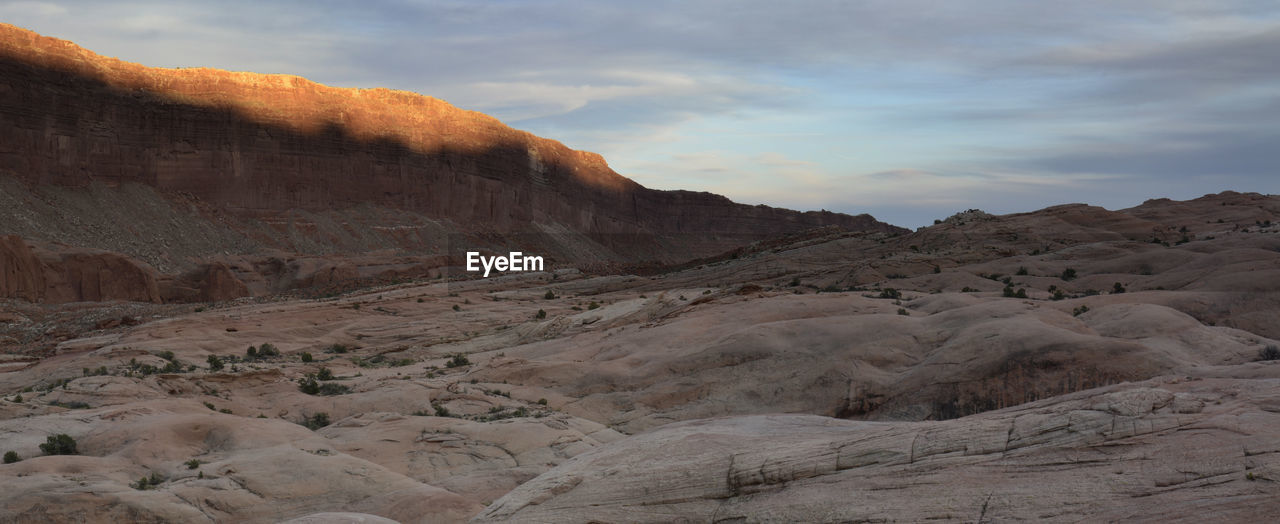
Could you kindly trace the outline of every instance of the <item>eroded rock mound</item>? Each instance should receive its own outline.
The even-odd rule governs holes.
[[[795,521],[966,520],[1128,520],[1175,521],[1213,519],[1243,521],[1269,518],[1280,505],[1280,444],[1273,438],[1280,430],[1276,403],[1280,390],[1276,381],[1174,380],[1115,386],[962,419],[936,423],[870,423],[800,415],[775,415],[704,420],[671,425],[589,452],[517,488],[482,512],[474,522],[557,522],[590,521],[665,522],[681,517],[696,521]]]

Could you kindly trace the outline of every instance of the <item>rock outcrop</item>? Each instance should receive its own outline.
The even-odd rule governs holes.
[[[121,300],[149,302],[160,302],[161,298],[154,270],[145,264],[120,254],[87,249],[68,248],[64,246],[32,246],[16,235],[0,236],[0,296],[18,298],[38,302],[68,302]]]
[[[438,99],[397,90],[332,88],[297,77],[212,70],[151,68],[97,55],[67,42],[0,23],[0,171],[34,188],[142,185],[187,203],[184,210],[240,232],[258,246],[312,254],[356,254],[372,243],[412,253],[440,254],[441,232],[515,234],[566,230],[627,259],[673,262],[716,253],[756,240],[819,226],[836,225],[853,230],[902,231],[873,218],[742,205],[710,193],[650,190],[610,170],[603,157],[507,127],[492,117],[454,107]],[[146,244],[185,243],[161,231]],[[334,214],[348,209],[362,209],[360,217]],[[211,245],[206,255],[223,251]],[[434,228],[423,221],[444,221]]]
[[[1105,388],[956,420],[930,423],[879,423],[847,421],[803,415],[774,415],[706,420],[674,424],[588,452],[519,487],[489,507],[472,522],[669,522],[678,518],[709,522],[783,521],[794,522],[851,522],[955,520],[977,522],[1019,520],[1104,521],[1135,520],[1158,522],[1218,520],[1235,521],[1267,520],[1280,508],[1280,444],[1274,437],[1280,430],[1276,380],[1170,379]]]

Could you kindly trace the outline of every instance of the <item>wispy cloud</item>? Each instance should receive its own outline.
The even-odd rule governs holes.
[[[1071,200],[1127,206],[1155,196],[1189,197],[1224,189],[1280,192],[1280,132],[1280,6],[1269,0],[1088,0],[1076,2],[871,0],[861,2],[729,0],[630,2],[601,0],[413,1],[186,2],[135,0],[125,5],[79,0],[0,2],[0,17],[9,22],[71,40],[108,55],[158,66],[199,66],[298,74],[339,86],[383,86],[420,92],[492,114],[519,127],[603,154],[617,170],[649,186],[719,191],[746,202],[858,212],[869,210],[906,225],[920,225],[963,207],[1016,211]]]

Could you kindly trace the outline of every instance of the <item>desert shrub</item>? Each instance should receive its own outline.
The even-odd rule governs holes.
[[[82,401],[72,401],[64,402],[55,400],[55,401],[50,402],[50,405],[60,407],[71,409],[87,409],[91,407],[89,404]]]
[[[350,351],[352,348],[346,345],[342,344],[333,344],[324,351],[328,353],[344,354]]]
[[[800,285],[800,280],[798,277],[794,277],[789,283],[788,285],[791,287],[796,287]]]
[[[249,346],[246,351],[246,360],[256,360],[258,356],[257,352],[257,348],[254,346]]]
[[[335,377],[330,369],[326,367],[321,367],[316,374],[316,379],[323,381],[327,381],[334,380]]]
[[[904,308],[900,308],[897,310],[897,314],[900,315],[905,316],[909,316],[909,312]]]
[[[1073,316],[1078,316],[1089,311],[1088,306],[1083,305],[1073,309]]]
[[[311,395],[317,395],[319,392],[319,384],[314,377],[309,375],[299,381],[299,391]]]
[[[1015,274],[1019,276],[1023,276],[1028,275],[1028,271],[1026,267],[1019,267]]]
[[[78,454],[76,441],[67,434],[52,435],[47,437],[46,443],[40,444],[39,447],[45,455],[73,455]]]
[[[1078,277],[1076,269],[1071,268],[1066,268],[1059,277],[1065,281],[1069,281],[1074,279]]]
[[[327,426],[331,423],[327,413],[321,412],[310,416],[304,415],[303,419],[299,424],[313,431]]]
[[[452,306],[452,310],[456,312],[461,311],[461,309],[459,305],[455,304]]]
[[[198,468],[202,463],[196,459],[192,459],[184,463],[188,468],[193,470]]]
[[[451,368],[466,366],[471,364],[469,360],[465,354],[459,353],[451,355],[450,360],[446,363],[446,367]]]
[[[879,298],[888,299],[900,299],[902,295],[899,291],[893,288],[886,288],[880,292]]]
[[[202,403],[205,407],[212,411],[216,411],[216,409],[215,405],[209,402],[206,401]]]
[[[933,273],[935,274],[939,274],[941,273],[941,269],[940,266],[936,265],[934,265],[933,268]]]
[[[302,352],[300,356],[302,362],[307,363],[313,362],[314,358],[312,354],[308,352]]]
[[[171,351],[161,351],[156,355],[168,361],[175,361],[175,354]]]
[[[422,298],[420,297],[415,301],[418,303],[423,303],[426,301]]]
[[[589,310],[593,310],[599,308],[600,306],[597,302],[593,301],[588,304],[587,309]]]
[[[441,405],[435,403],[431,403],[434,413],[434,415],[438,417],[450,417],[451,415],[448,409]]]
[[[1065,297],[1065,293],[1061,289],[1057,289],[1053,291],[1052,300],[1057,301],[1062,300],[1067,297]]]
[[[16,452],[12,451],[7,451],[3,457],[3,464],[10,464],[15,463],[21,460],[19,456]]]
[[[1002,291],[1002,296],[1008,298],[1014,297],[1015,294],[1012,286],[1006,285]]]
[[[1116,282],[1113,287],[1112,294],[1119,294],[1127,292],[1124,287],[1120,282]]]
[[[535,316],[536,319],[545,319],[547,314],[546,314],[545,310],[539,309]]]
[[[209,365],[211,371],[218,371],[224,369],[224,364],[221,358],[215,355],[209,355],[207,358],[207,362]]]
[[[1280,360],[1280,348],[1275,345],[1268,345],[1259,351],[1259,360],[1264,361],[1269,361]]]
[[[973,288],[971,288],[967,286],[966,286],[962,288],[961,292],[966,292],[964,293],[973,292],[977,292],[980,290]]]
[[[554,299],[557,297],[556,296],[552,290],[547,290],[543,298],[549,300]]]
[[[145,490],[150,489],[163,483],[167,479],[154,472],[149,477],[142,477],[136,482],[130,485],[132,487],[139,490]]]
[[[544,406],[548,405],[548,400],[545,398],[541,398],[536,402],[540,405]]]

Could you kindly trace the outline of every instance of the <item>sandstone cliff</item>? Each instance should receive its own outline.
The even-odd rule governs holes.
[[[158,69],[100,56],[67,42],[0,23],[0,175],[15,177],[36,194],[49,187],[77,188],[146,186],[168,200],[181,220],[197,214],[221,235],[241,238],[193,249],[185,258],[147,252],[147,246],[190,243],[181,233],[159,228],[142,245],[98,245],[92,237],[85,246],[117,250],[167,269],[191,270],[197,260],[229,250],[246,255],[267,248],[310,254],[347,254],[391,247],[406,253],[438,254],[442,234],[567,231],[583,235],[618,257],[672,262],[717,253],[750,241],[824,225],[836,225],[855,230],[901,231],[869,217],[741,205],[714,194],[648,189],[612,171],[602,157],[508,127],[490,116],[457,108],[435,98],[401,91],[328,87],[299,77],[202,69]],[[0,233],[19,233],[16,218],[0,217]],[[51,240],[40,233],[56,223],[21,232],[30,239]],[[148,210],[164,206],[146,200]]]

